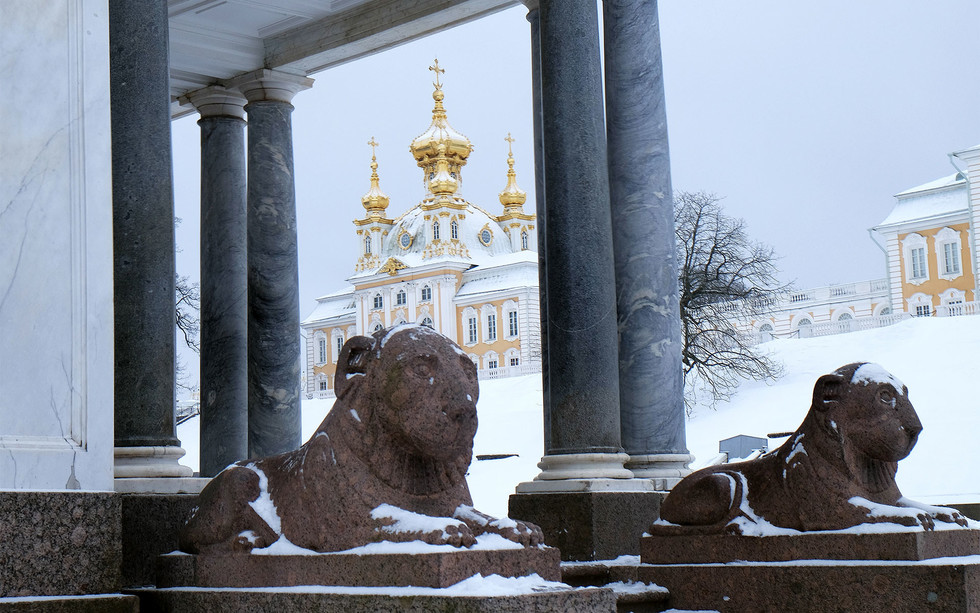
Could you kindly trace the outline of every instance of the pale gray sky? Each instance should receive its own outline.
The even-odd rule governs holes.
[[[783,279],[804,287],[884,277],[884,257],[866,232],[890,212],[894,193],[953,172],[946,154],[980,143],[980,80],[976,60],[980,3],[975,0],[828,0],[817,4],[776,0],[661,0],[660,9],[673,183],[675,190],[705,190],[723,197],[728,214],[746,219],[751,236],[772,245],[780,255]],[[408,143],[428,126],[432,109],[430,64],[435,56],[444,68],[445,105],[452,125],[471,139],[476,148],[463,172],[465,197],[494,213],[500,206],[496,195],[505,186],[507,132],[513,133],[518,180],[533,210],[533,165],[531,145],[529,29],[522,6],[314,76],[316,85],[295,97],[293,116],[300,259],[301,318],[312,310],[315,297],[341,288],[357,257],[352,219],[363,216],[360,198],[369,187],[370,137],[376,137],[382,188],[391,196],[390,217],[400,215],[422,198],[421,173],[408,151]],[[173,122],[177,215],[185,220],[178,232],[178,272],[198,278],[199,131],[192,117]]]

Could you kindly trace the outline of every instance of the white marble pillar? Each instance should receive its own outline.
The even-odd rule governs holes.
[[[291,118],[291,101],[295,94],[312,86],[313,80],[302,76],[262,69],[232,80],[227,86],[240,90],[249,102],[245,108],[248,120],[247,255],[248,303],[248,445],[250,457],[268,456],[293,449],[301,445],[301,383],[297,237]]]

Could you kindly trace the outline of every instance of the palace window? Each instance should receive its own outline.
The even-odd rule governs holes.
[[[383,308],[383,298],[380,293],[373,296],[373,308],[377,310]]]
[[[373,331],[373,332],[377,332],[383,329],[383,328],[382,324],[378,323],[374,326]]]
[[[931,315],[931,305],[925,304],[927,305],[920,305],[915,305],[915,317],[927,317]]]
[[[939,276],[947,280],[952,280],[962,275],[961,252],[962,247],[960,237],[961,233],[949,227],[943,227],[935,236],[938,267],[939,269]]]
[[[529,238],[527,231],[522,231],[521,236],[521,242],[522,248],[523,250],[527,250],[529,248],[528,244]]]
[[[407,304],[407,296],[405,290],[399,290],[396,295],[396,306],[399,306]]]
[[[512,357],[509,362],[511,367],[519,366],[520,361],[520,357]]]
[[[327,381],[322,379],[318,382],[319,384],[319,391],[327,391]]]
[[[518,322],[518,315],[517,311],[510,311],[508,314],[508,331],[510,337],[514,337],[518,336],[519,331]]]
[[[339,357],[344,343],[344,339],[342,335],[335,337],[336,352],[335,357]]]
[[[432,294],[430,286],[423,286],[421,292],[421,301],[432,301]]]
[[[925,249],[924,247],[911,249],[912,279],[923,279],[928,276]]]
[[[370,235],[366,235],[364,241],[364,251],[365,255],[370,255],[371,253],[371,239]]]
[[[487,368],[490,369],[497,369],[498,367],[498,361],[496,358],[492,358],[487,360]]]
[[[468,343],[473,344],[478,342],[477,317],[470,317],[468,320]]]
[[[433,322],[431,318],[427,316],[422,320],[421,325],[427,327],[432,328],[434,327]]]
[[[451,238],[455,240],[456,239],[458,239],[458,224],[456,220],[451,221]]]
[[[440,225],[438,221],[434,221],[432,227],[432,236],[434,241],[438,241],[440,238]]]
[[[497,328],[496,313],[488,313],[487,316],[487,341],[495,341],[497,338]]]
[[[943,250],[944,274],[948,275],[957,274],[960,272],[960,264],[959,251],[954,243],[943,243]]]
[[[797,325],[798,329],[800,327],[812,326],[812,321],[807,318],[803,318],[798,321]]]
[[[325,338],[318,338],[318,359],[317,361],[319,364],[323,364],[327,362],[327,343]]]

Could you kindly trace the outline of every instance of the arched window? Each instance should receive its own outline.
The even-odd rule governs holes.
[[[883,307],[879,313],[879,315],[890,315],[891,313],[891,308],[889,307]]]
[[[773,332],[773,326],[768,323],[764,323],[766,324],[762,324],[759,328],[759,332],[766,332],[770,333]]]
[[[803,327],[810,326],[812,325],[812,321],[808,318],[801,318],[797,323],[797,327]]]
[[[396,295],[396,306],[399,306],[407,304],[407,296],[405,290],[399,290]]]
[[[432,228],[432,235],[434,241],[440,239],[440,226],[438,221],[434,221]]]
[[[383,309],[383,296],[379,293],[374,296],[373,301],[373,309]]]
[[[421,294],[421,301],[432,301],[432,295],[431,288],[427,285],[422,287]]]
[[[521,242],[522,248],[523,250],[527,250],[529,248],[528,243],[529,239],[528,232],[526,231],[522,231],[521,236]]]
[[[430,317],[426,317],[421,321],[421,325],[431,328],[433,328],[433,321]]]
[[[454,239],[458,239],[458,224],[456,220],[451,221],[451,238]]]
[[[382,324],[379,323],[375,325],[373,329],[373,332],[377,332],[383,329],[383,328]]]
[[[371,253],[371,239],[370,235],[366,235],[364,241],[364,251],[365,255],[370,255]]]
[[[853,319],[853,316],[848,312],[844,312],[838,317],[837,321],[848,321]]]

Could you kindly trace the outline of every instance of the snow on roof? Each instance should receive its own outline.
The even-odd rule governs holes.
[[[456,295],[456,299],[497,291],[523,287],[538,287],[537,254],[531,251],[524,251],[498,257],[484,265],[476,267],[464,273],[463,282]]]
[[[343,290],[328,295],[317,299],[317,305],[309,315],[302,321],[301,325],[306,325],[327,320],[333,318],[349,315],[353,316],[356,312],[355,303],[353,293],[353,287],[349,286]]]
[[[969,203],[968,198],[967,181],[960,172],[895,194],[897,203],[888,216],[877,227],[893,225],[968,210]]]

